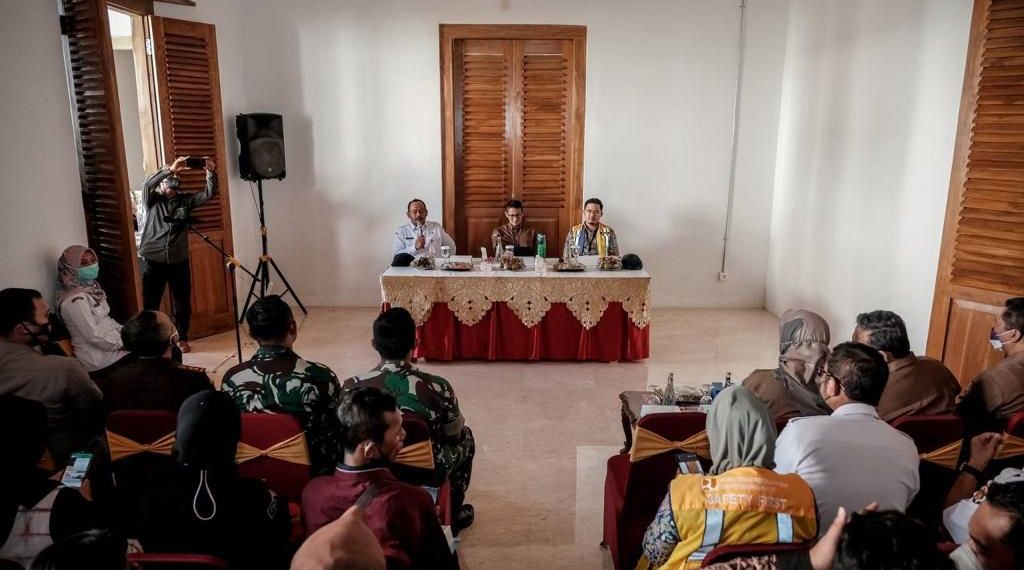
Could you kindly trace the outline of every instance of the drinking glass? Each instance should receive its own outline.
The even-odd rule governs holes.
[[[444,258],[446,266],[449,264],[451,255],[451,247],[447,245],[442,245],[440,249],[442,257]]]
[[[569,251],[571,260],[576,261],[579,257],[579,249],[578,245],[571,245]]]

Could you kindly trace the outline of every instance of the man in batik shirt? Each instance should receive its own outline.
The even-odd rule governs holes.
[[[250,334],[259,344],[259,348],[251,359],[230,369],[223,378],[221,389],[232,397],[243,412],[261,412],[284,413],[295,416],[304,426],[314,474],[332,473],[340,457],[338,438],[339,425],[335,411],[342,392],[338,377],[327,367],[321,364],[304,360],[295,353],[292,348],[297,337],[297,327],[290,307],[278,296],[266,296],[254,302],[246,314]]]
[[[475,445],[471,430],[467,427],[452,387],[444,378],[421,371],[412,366],[412,355],[416,340],[416,326],[408,311],[401,308],[392,308],[380,315],[373,325],[373,345],[381,357],[380,362],[371,372],[345,380],[345,387],[364,386],[377,388],[395,397],[401,410],[414,413],[422,417],[430,427],[435,465],[446,473],[451,485],[453,511],[456,515],[455,526],[457,531],[470,526],[474,517],[473,506],[463,503],[470,481]]]

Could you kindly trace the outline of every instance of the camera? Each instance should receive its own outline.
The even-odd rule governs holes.
[[[201,169],[205,167],[206,162],[205,158],[201,157],[193,157],[189,156],[191,157],[187,157],[185,163],[187,168],[192,169]]]

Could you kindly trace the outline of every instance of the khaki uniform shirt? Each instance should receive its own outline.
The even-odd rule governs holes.
[[[878,413],[882,420],[889,422],[906,415],[933,415],[953,413],[961,387],[955,376],[940,361],[924,356],[919,357],[911,353],[905,357],[893,361],[888,364],[889,378],[877,408]]]
[[[517,250],[516,255],[533,255],[535,251],[535,246],[536,230],[532,227],[523,224],[516,228],[512,228],[510,224],[505,224],[495,228],[492,232],[491,239],[492,247],[499,238],[502,246],[513,245]]]
[[[968,428],[971,433],[977,433],[977,429],[998,429],[994,421],[1004,422],[1018,412],[1024,411],[1024,352],[1007,357],[1001,362],[979,374],[970,384],[958,408],[958,413],[968,422]]]
[[[754,392],[757,396],[768,408],[773,417],[829,415],[832,411],[825,403],[808,391],[806,395],[801,399],[796,398],[788,386],[776,377],[776,369],[756,369],[741,383],[744,387]]]

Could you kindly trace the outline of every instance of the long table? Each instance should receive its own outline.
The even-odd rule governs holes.
[[[583,273],[536,272],[532,270],[484,272],[475,264],[472,271],[462,272],[391,267],[380,276],[383,307],[406,307],[417,324],[418,345],[414,356],[437,360],[566,360],[607,362],[641,360],[649,357],[649,333],[650,275],[645,271],[600,271],[590,268]]]

